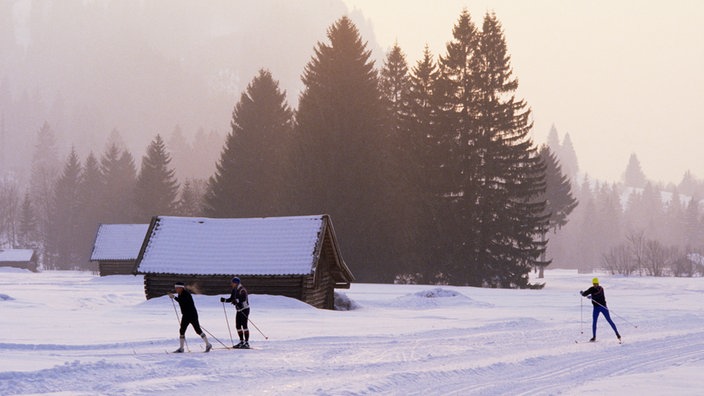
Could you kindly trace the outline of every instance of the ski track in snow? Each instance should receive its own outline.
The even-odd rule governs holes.
[[[65,274],[67,285],[43,280],[41,273],[0,278],[4,298],[0,307],[0,335],[0,395],[56,394],[61,395],[212,395],[244,393],[254,395],[535,395],[581,394],[605,391],[602,383],[619,384],[676,374],[674,378],[685,378],[684,388],[676,388],[672,381],[653,390],[658,394],[694,394],[704,387],[704,376],[690,374],[704,369],[704,319],[701,315],[701,279],[671,281],[677,291],[663,282],[633,278],[619,279],[620,288],[609,289],[609,301],[618,307],[617,312],[637,323],[637,328],[617,316],[613,317],[625,341],[621,345],[604,319],[599,319],[598,342],[591,344],[591,308],[573,295],[584,282],[569,274],[554,288],[537,292],[445,287],[359,285],[350,298],[361,305],[359,309],[347,312],[316,310],[299,302],[277,296],[251,296],[255,307],[253,320],[272,336],[267,341],[250,325],[252,350],[226,350],[221,343],[231,345],[221,306],[210,296],[196,296],[202,323],[216,334],[208,337],[216,349],[206,354],[202,342],[189,327],[187,338],[190,353],[168,354],[177,347],[174,307],[167,297],[144,301],[140,282],[131,278],[96,279],[89,276]]]
[[[0,344],[0,352],[5,358],[36,353],[63,358],[65,363],[37,371],[0,373],[0,395],[63,392],[70,391],[74,394],[141,395],[187,390],[191,393],[217,393],[225,389],[246,389],[248,394],[304,394],[327,395],[388,394],[437,394],[478,395],[560,394],[566,392],[565,384],[581,384],[607,377],[658,371],[683,363],[701,363],[704,359],[704,333],[701,326],[680,329],[679,336],[668,332],[641,335],[619,345],[610,329],[601,327],[600,342],[575,344],[571,337],[573,333],[526,320],[468,329],[454,329],[416,333],[401,337],[316,337],[287,341],[256,341],[257,350],[242,351],[217,349],[208,354],[202,353],[202,344],[195,339],[189,340],[192,353],[169,354],[165,351],[174,347],[173,342],[81,346]]]

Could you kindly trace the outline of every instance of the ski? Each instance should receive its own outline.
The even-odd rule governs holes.
[[[258,348],[250,346],[251,347],[245,348],[227,347],[213,347],[213,349],[226,350],[258,350],[261,348]]]

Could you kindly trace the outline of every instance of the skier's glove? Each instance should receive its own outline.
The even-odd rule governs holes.
[[[169,298],[174,299],[174,297],[173,293],[169,292],[167,292],[167,293],[169,297]]]
[[[220,300],[220,302],[224,302],[227,300],[223,297],[221,297]]]

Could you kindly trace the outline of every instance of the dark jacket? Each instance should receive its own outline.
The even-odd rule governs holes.
[[[587,296],[591,295],[592,303],[595,306],[600,305],[606,307],[606,303],[604,291],[603,287],[597,285],[591,287],[585,291],[581,292],[582,296]]]
[[[229,298],[224,301],[232,303],[236,307],[237,311],[240,311],[249,308],[247,290],[239,283],[238,286],[232,290],[230,298]]]
[[[192,296],[188,290],[184,289],[180,295],[175,296],[175,300],[178,301],[181,311],[183,316],[189,318],[197,318],[198,316],[196,308]]]

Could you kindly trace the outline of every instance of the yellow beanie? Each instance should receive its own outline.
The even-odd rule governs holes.
[[[596,278],[593,278],[592,283],[595,284],[599,284],[599,282],[598,278],[594,277]]]

